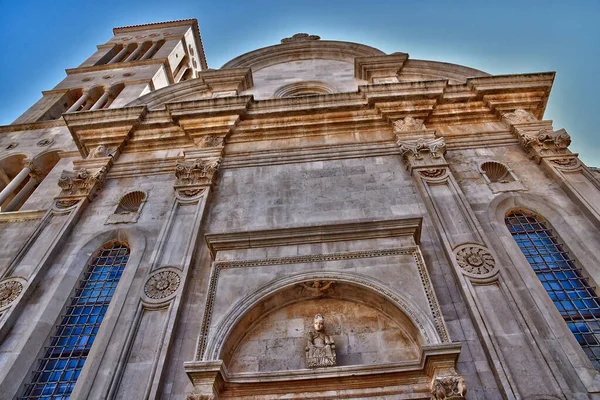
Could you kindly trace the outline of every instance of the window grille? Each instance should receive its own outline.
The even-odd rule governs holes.
[[[85,362],[128,259],[130,251],[128,245],[116,241],[105,244],[90,261],[83,276],[70,300],[65,312],[60,318],[60,323],[56,326],[42,357],[38,360],[30,383],[26,383],[22,399],[65,400],[69,398]]]
[[[595,368],[600,370],[600,300],[596,293],[595,289],[583,275],[581,269],[577,267],[574,259],[546,222],[540,217],[532,213],[520,210],[509,213],[505,219],[506,225],[545,289],[585,353],[592,362]]]

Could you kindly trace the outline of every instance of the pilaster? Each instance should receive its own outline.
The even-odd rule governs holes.
[[[134,319],[130,322],[128,334],[110,384],[105,394],[107,398],[129,398],[135,394],[143,393],[143,398],[155,399],[160,397],[160,387],[164,377],[166,365],[182,305],[182,297],[187,284],[193,255],[197,251],[198,237],[210,198],[211,190],[220,168],[223,146],[185,151],[183,159],[177,162],[175,170],[174,194],[170,211],[162,227],[150,262],[150,266]],[[143,369],[137,368],[137,363],[131,355],[149,351],[152,355],[150,361]]]
[[[521,309],[514,300],[515,293],[506,279],[500,260],[489,245],[490,243],[452,173],[444,156],[446,149],[444,138],[436,136],[435,130],[427,130],[420,120],[406,119],[396,122],[394,131],[404,162],[413,177],[431,217],[462,294],[488,355],[490,364],[506,397],[510,399],[524,398],[535,395],[562,396],[566,385],[557,378],[549,366],[553,363],[543,354],[528,328],[526,311]],[[461,398],[464,384],[460,379],[440,378],[432,383],[432,398]],[[545,387],[532,387],[531,380],[547,382]],[[446,397],[438,397],[447,392]]]

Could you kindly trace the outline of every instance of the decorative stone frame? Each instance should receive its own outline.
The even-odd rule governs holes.
[[[122,195],[114,208],[112,213],[110,214],[105,223],[106,224],[132,223],[136,223],[148,198],[148,191],[141,189],[134,190],[130,190],[126,192]],[[136,211],[130,212],[118,212],[119,208],[122,207],[122,203],[125,198],[130,195],[138,192],[144,194]]]
[[[527,193],[503,193],[496,197],[488,206],[488,213],[491,225],[512,263],[506,263],[507,272],[511,275],[514,286],[527,288],[521,293],[529,293],[530,297],[527,301],[533,302],[542,318],[549,328],[535,326],[541,323],[540,319],[526,321],[528,326],[523,328],[536,332],[546,332],[553,337],[535,341],[545,355],[563,356],[555,366],[564,364],[570,367],[568,372],[562,371],[566,375],[575,371],[589,392],[600,392],[600,374],[593,366],[581,348],[538,278],[505,225],[505,217],[511,210],[524,209],[542,216],[548,223],[550,227],[563,241],[566,247],[574,256],[586,275],[594,282],[598,282],[600,277],[600,270],[595,271],[589,268],[600,265],[600,259],[596,256],[600,251],[592,242],[587,241],[577,233],[579,228],[571,225],[563,216],[565,210],[545,198]],[[556,342],[565,351],[561,352],[551,352],[544,343],[549,340]],[[555,360],[548,360],[552,365]]]
[[[331,84],[320,81],[300,81],[285,85],[277,89],[274,94],[274,98],[299,97],[304,96],[324,94],[330,94],[338,92],[337,88]]]
[[[487,160],[479,163],[478,169],[486,183],[490,189],[494,193],[498,193],[512,191],[517,191],[526,190],[524,186],[518,178],[510,167],[504,163],[494,160]],[[487,163],[493,163],[498,164],[506,169],[507,173],[511,180],[504,182],[493,182],[489,177],[482,166]]]

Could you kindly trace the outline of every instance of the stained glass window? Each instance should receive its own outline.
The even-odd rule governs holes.
[[[114,241],[106,244],[92,257],[64,313],[60,318],[60,323],[56,326],[42,357],[37,362],[31,381],[27,383],[21,399],[65,400],[69,398],[85,362],[129,257],[130,250],[126,244]]]
[[[597,295],[595,289],[584,275],[565,246],[543,218],[528,211],[520,210],[511,212],[506,217],[505,222],[510,232],[560,313],[578,342],[596,369],[600,369],[600,300]]]

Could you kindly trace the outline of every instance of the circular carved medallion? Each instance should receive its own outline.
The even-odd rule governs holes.
[[[145,284],[144,291],[147,297],[157,300],[165,298],[173,294],[178,288],[180,284],[180,277],[175,271],[162,271],[151,276]]]
[[[20,294],[22,292],[23,288],[22,284],[17,281],[11,280],[9,281],[5,281],[0,284],[0,308],[8,305],[14,301]]]
[[[475,275],[484,275],[492,272],[495,268],[495,261],[492,255],[484,248],[472,245],[467,245],[456,252],[456,259],[460,267],[467,273]]]

